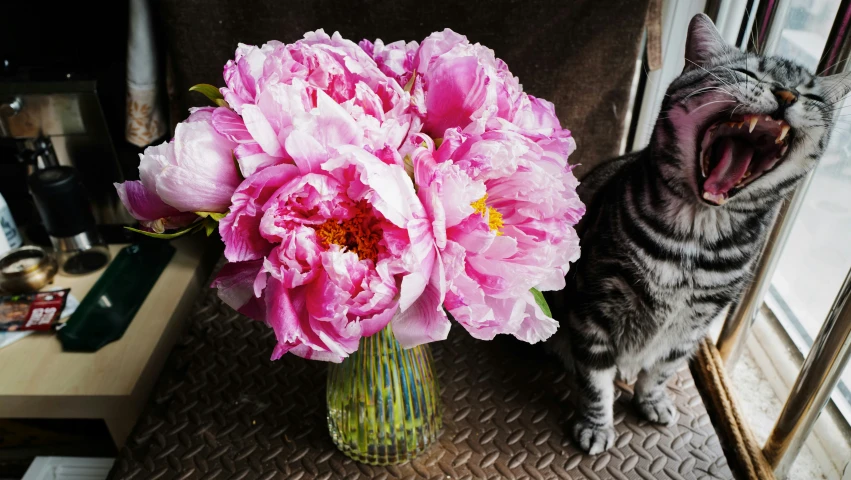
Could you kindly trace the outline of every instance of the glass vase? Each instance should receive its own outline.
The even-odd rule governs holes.
[[[327,384],[328,423],[331,436],[337,447],[346,455],[356,461],[373,465],[386,465],[404,463],[422,452],[435,442],[442,424],[440,397],[430,349],[427,345],[402,350],[389,325],[373,336],[361,339],[358,350],[339,364],[329,364]]]

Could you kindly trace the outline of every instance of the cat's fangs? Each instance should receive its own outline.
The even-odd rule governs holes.
[[[734,121],[718,122],[709,128],[707,142],[705,140],[700,156],[700,167],[702,176],[707,179],[711,170],[711,151],[710,147],[720,132],[724,130],[723,136],[734,134],[743,128],[747,128],[748,134],[753,134],[756,128],[762,123],[762,132],[767,132],[775,137],[774,144],[783,146],[766,165],[764,169],[758,170],[757,175],[753,175],[750,167],[736,183],[733,188],[738,189],[750,183],[779,163],[788,150],[787,137],[791,129],[790,125],[783,120],[776,120],[769,116],[754,114],[747,114]],[[716,205],[723,205],[730,199],[727,193],[716,193],[703,191],[702,198]]]
[[[725,125],[732,127],[741,128],[748,125],[748,133],[752,133],[759,122],[760,115],[745,115],[741,122],[726,122]],[[780,131],[774,143],[779,145],[785,140],[791,128],[788,123],[781,120],[776,120],[766,115],[764,122],[770,122],[780,125]],[[700,168],[704,177],[707,175],[706,170],[709,160],[704,149],[702,154]],[[789,145],[784,145],[780,152],[780,156],[784,156],[789,148]],[[711,126],[709,130],[713,134],[718,127],[718,124]]]

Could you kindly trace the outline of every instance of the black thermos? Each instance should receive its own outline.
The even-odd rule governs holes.
[[[90,204],[82,183],[74,168],[66,166],[60,166],[34,171],[29,178],[29,187],[48,234],[52,237],[72,237],[81,233],[95,229],[95,221]]]
[[[68,166],[58,166],[34,171],[29,177],[28,184],[37,209],[59,257],[59,263],[63,273],[74,275],[87,273],[103,267],[109,261],[109,253],[98,233],[90,202],[76,169]]]

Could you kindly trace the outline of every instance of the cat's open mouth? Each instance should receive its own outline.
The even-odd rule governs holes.
[[[765,115],[744,115],[711,124],[704,134],[699,155],[701,177],[698,182],[701,186],[703,200],[714,205],[722,205],[734,195],[751,183],[781,163],[793,134],[789,125],[784,120],[777,120]]]

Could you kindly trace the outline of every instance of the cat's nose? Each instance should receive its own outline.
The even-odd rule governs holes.
[[[793,88],[789,89],[785,88],[776,88],[771,91],[777,99],[779,104],[781,108],[787,107],[793,104],[798,100],[799,94],[797,90]]]

